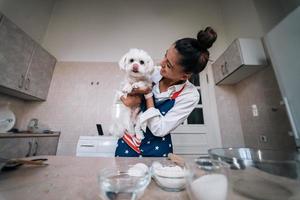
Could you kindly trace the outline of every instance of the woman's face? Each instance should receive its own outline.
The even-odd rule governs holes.
[[[162,67],[160,72],[163,77],[171,80],[177,82],[177,81],[186,80],[188,79],[189,75],[183,71],[183,67],[179,64],[180,62],[181,56],[179,52],[177,50],[173,44],[167,51],[166,50],[165,56],[161,62],[161,67]]]

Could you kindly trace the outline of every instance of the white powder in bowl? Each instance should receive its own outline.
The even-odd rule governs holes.
[[[191,189],[196,199],[201,200],[226,200],[227,194],[227,190],[228,184],[226,176],[221,174],[208,174],[210,175],[206,175],[202,176],[191,183]]]
[[[162,166],[160,163],[156,162],[152,164],[153,171],[153,175],[155,179],[158,183],[163,189],[170,189],[179,190],[183,189],[185,184],[185,180],[184,178],[185,172],[181,167],[177,166]]]
[[[147,174],[148,169],[147,165],[146,165],[142,163],[137,163],[128,170],[128,174],[131,176],[141,176],[145,175],[146,172]]]

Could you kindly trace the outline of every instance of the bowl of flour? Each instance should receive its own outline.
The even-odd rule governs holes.
[[[163,162],[159,162],[155,161],[152,165],[151,167],[152,177],[159,187],[166,191],[173,192],[182,191],[185,187],[185,182],[186,184],[185,177],[185,168],[184,168],[172,163]]]

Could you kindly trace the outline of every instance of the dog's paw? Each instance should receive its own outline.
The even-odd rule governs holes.
[[[127,94],[131,92],[132,92],[133,88],[131,85],[127,85],[123,88],[122,92]]]
[[[142,88],[146,87],[146,85],[144,81],[140,81],[138,82],[137,82],[132,85],[134,89],[135,88]]]

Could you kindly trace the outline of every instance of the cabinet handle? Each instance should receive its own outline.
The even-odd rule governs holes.
[[[226,60],[224,64],[225,74],[227,74],[229,72],[227,67],[227,63]]]
[[[225,65],[221,65],[221,70],[223,77],[225,75],[224,66]]]
[[[19,79],[18,86],[20,88],[22,88],[24,83],[24,79],[25,81],[24,77],[25,78],[23,74],[21,75],[21,79]]]
[[[25,84],[25,90],[28,90],[30,86],[30,80],[31,79],[27,78]]]
[[[96,147],[93,145],[86,144],[84,145],[79,145],[82,147]]]
[[[38,147],[38,143],[39,142],[35,141],[35,150],[33,154],[33,156],[36,156],[37,154]]]
[[[27,153],[25,157],[29,157],[31,152],[32,146],[32,142],[28,142],[29,146],[28,152]]]

